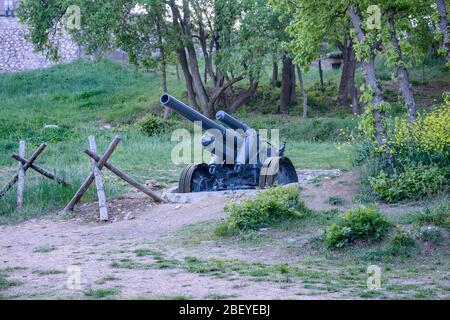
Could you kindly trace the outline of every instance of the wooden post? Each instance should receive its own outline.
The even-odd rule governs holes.
[[[92,165],[92,171],[94,175],[95,181],[98,197],[100,213],[100,221],[108,221],[108,213],[106,199],[103,182],[101,172],[97,166],[96,160],[91,159]],[[90,149],[93,153],[97,153],[97,148],[95,138],[93,135],[88,137]]]
[[[38,165],[33,163],[28,167],[34,170],[44,176],[50,179],[55,181],[60,184],[66,185],[70,185],[67,182],[62,179],[57,177],[51,173],[47,170],[43,168]],[[16,154],[12,154],[12,158],[22,163],[22,164],[26,164],[28,160]]]
[[[20,163],[19,166],[18,176],[17,197],[17,209],[22,209],[23,207],[24,199],[25,179],[25,175],[24,164]],[[24,140],[20,140],[19,147],[19,156],[25,158],[26,144]]]
[[[38,149],[35,150],[35,151],[25,164],[23,166],[23,170],[26,171],[33,163],[46,147],[48,145],[44,144],[41,144]],[[6,193],[18,180],[18,178],[19,174],[17,173],[0,191],[0,198],[2,198]]]
[[[68,211],[72,211],[81,198],[88,189],[90,185],[91,185],[95,178],[93,173],[91,173],[71,200],[65,208],[64,212]],[[117,146],[121,139],[120,136],[115,136],[115,137],[107,149],[103,157],[97,162],[97,166],[99,170],[101,170],[112,154]]]
[[[104,166],[120,178],[131,185],[149,196],[157,202],[161,202],[164,203],[165,201],[161,197],[138,182],[132,178],[128,176],[112,165],[108,163],[105,163]],[[85,153],[88,155],[97,162],[101,160],[101,159],[97,154],[93,153],[89,150],[85,150]]]

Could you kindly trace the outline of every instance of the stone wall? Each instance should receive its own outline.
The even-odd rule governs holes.
[[[0,17],[0,72],[14,72],[21,71],[44,68],[54,65],[56,63],[47,59],[43,53],[35,53],[32,45],[26,38],[28,31],[27,26],[23,25],[15,18]],[[60,59],[59,63],[67,63],[79,59],[81,55],[81,50],[70,38],[67,34],[58,35],[53,39],[53,43],[57,44],[59,49]]]

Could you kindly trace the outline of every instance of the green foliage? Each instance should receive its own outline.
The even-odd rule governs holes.
[[[308,210],[299,198],[299,191],[297,186],[290,187],[275,187],[268,190],[264,191],[252,198],[245,200],[241,203],[230,203],[225,206],[225,212],[230,213],[230,217],[225,221],[218,225],[214,232],[217,235],[230,235],[237,231],[243,231],[252,230],[277,224],[287,219],[292,219],[301,218]]]
[[[367,240],[372,241],[381,239],[385,234],[389,227],[386,217],[375,207],[359,207],[348,212],[341,218],[339,222],[326,229],[324,235],[324,241],[326,246],[330,248],[331,247],[341,248],[357,240]]]
[[[5,290],[12,287],[18,286],[22,284],[23,283],[18,280],[12,280],[8,279],[7,275],[0,273],[0,291]],[[2,297],[1,293],[0,292],[0,295],[0,301]]]
[[[300,120],[294,117],[290,118],[275,116],[271,117],[255,115],[253,111],[253,114],[242,113],[236,117],[243,120],[250,126],[256,130],[265,129],[276,129],[280,130],[280,136],[284,139],[290,139],[295,140],[300,139],[303,141],[320,142],[331,141],[329,142],[341,141],[344,137],[341,135],[342,131],[350,130],[357,125],[357,119],[350,117],[341,118],[327,117],[321,117],[317,118]]]
[[[330,198],[329,196],[328,202],[330,205],[337,206],[341,206],[345,204],[345,199],[339,196],[331,196]]]
[[[411,163],[415,164],[422,163],[428,165],[437,165],[442,167],[449,165],[450,153],[450,93],[443,94],[444,102],[440,107],[433,108],[431,112],[420,115],[414,122],[410,123],[403,119],[396,119],[389,124],[390,132],[390,146],[392,150],[397,168]]]
[[[442,245],[444,240],[444,236],[443,233],[440,228],[433,226],[419,226],[416,230],[416,234],[417,238],[423,241],[431,243],[434,245]]]
[[[85,296],[90,298],[93,299],[104,299],[111,298],[120,294],[120,290],[116,288],[107,288],[93,289],[91,288],[84,292]]]
[[[374,192],[382,199],[388,202],[392,202],[407,199],[419,199],[425,196],[432,195],[443,189],[444,186],[447,182],[445,171],[436,166],[420,166],[414,166],[406,167],[402,173],[390,177],[383,171],[375,178],[369,178],[370,184]]]
[[[433,208],[429,208],[420,213],[414,215],[413,220],[420,225],[424,226],[429,225],[433,225],[435,226],[447,228],[447,230],[450,230],[450,200],[446,200]]]
[[[148,136],[153,136],[162,133],[164,129],[164,120],[159,117],[155,116],[151,114],[149,114],[139,120],[137,124],[139,128],[142,132]]]
[[[387,246],[384,250],[386,255],[393,256],[397,256],[410,257],[412,253],[418,246],[417,241],[407,232],[403,230],[396,229],[394,233],[389,237]]]
[[[401,118],[392,118],[385,122],[388,134],[388,145],[391,151],[394,172],[389,174],[386,169],[386,162],[379,154],[380,148],[370,139],[364,138],[364,134],[358,134],[350,139],[358,142],[358,148],[354,162],[358,165],[362,164],[366,167],[364,181],[376,196],[388,202],[410,199],[418,199],[435,194],[444,189],[448,186],[450,169],[449,165],[450,135],[449,118],[450,98],[448,94],[444,94],[444,104],[431,110],[430,112],[421,114],[417,119],[410,123]],[[368,130],[364,125],[358,129]],[[368,120],[364,117],[363,124]]]

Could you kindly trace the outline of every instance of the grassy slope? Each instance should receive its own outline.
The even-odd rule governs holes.
[[[144,73],[111,61],[77,62],[44,70],[11,74],[0,74],[0,184],[6,182],[16,169],[17,164],[10,158],[10,154],[17,151],[19,138],[27,139],[27,154],[40,143],[46,142],[50,145],[37,162],[62,176],[72,183],[72,188],[64,188],[41,178],[29,170],[25,212],[14,212],[15,194],[13,189],[4,199],[0,199],[0,217],[23,217],[29,215],[36,215],[61,206],[69,199],[89,171],[89,161],[82,151],[87,147],[87,135],[96,135],[99,150],[104,150],[114,135],[119,133],[124,138],[111,160],[119,167],[142,182],[152,178],[164,183],[176,182],[182,166],[175,166],[170,159],[170,151],[176,142],[171,142],[169,134],[148,138],[132,125],[147,112],[161,114],[163,109],[159,106],[160,78],[153,74]],[[324,93],[319,90],[317,68],[312,68],[305,76],[306,87],[309,95],[310,115],[312,119],[304,120],[299,117],[302,111],[300,106],[293,106],[290,116],[277,116],[279,89],[270,88],[267,84],[271,70],[267,69],[267,74],[255,98],[239,110],[237,116],[256,129],[280,129],[281,140],[287,142],[287,154],[298,168],[349,168],[351,164],[352,150],[337,150],[335,143],[340,128],[353,128],[357,122],[348,108],[333,106],[340,71],[326,70],[327,89]],[[426,66],[425,78],[422,79],[422,70],[411,70],[412,83],[416,85],[416,94],[419,106],[428,107],[434,102],[438,103],[443,91],[449,91],[450,74],[443,72],[440,65]],[[183,81],[176,79],[175,70],[169,69],[169,93],[186,101]],[[113,176],[107,175],[106,189],[109,197],[123,192],[126,186]],[[391,73],[380,60],[378,64],[380,78],[387,81]],[[385,92],[390,101],[395,102],[398,96],[388,81]],[[190,128],[191,124],[171,113],[176,127]],[[43,129],[47,124],[57,124],[59,129]],[[94,199],[93,190],[84,200]],[[111,125],[113,130],[104,128],[105,124]],[[361,74],[356,76],[361,83]],[[425,80],[427,87],[421,84]]]
[[[16,169],[16,164],[9,155],[16,151],[19,139],[24,138],[28,141],[27,154],[40,143],[45,142],[49,144],[38,163],[64,177],[73,184],[71,188],[65,188],[54,184],[29,171],[26,195],[26,207],[23,213],[14,212],[15,192],[11,190],[6,197],[0,200],[0,216],[13,217],[33,216],[61,206],[69,199],[89,171],[89,161],[82,151],[87,147],[87,135],[96,135],[99,150],[104,150],[114,135],[119,133],[123,139],[112,159],[113,163],[142,182],[151,178],[165,183],[177,181],[181,166],[172,165],[169,153],[176,142],[171,142],[168,134],[156,137],[147,137],[131,125],[149,111],[161,113],[158,100],[161,91],[159,78],[152,74],[145,74],[113,62],[101,61],[97,63],[81,62],[58,66],[46,70],[0,75],[1,112],[0,117],[0,184],[6,183]],[[258,128],[281,128],[281,139],[288,142],[288,154],[298,168],[349,168],[349,155],[337,150],[331,138],[338,133],[328,131],[338,119],[300,121],[298,117],[282,118],[278,116],[262,116],[254,117],[253,113],[244,111],[242,115],[246,121]],[[113,176],[106,175],[108,196],[113,196],[124,190],[125,185]],[[168,83],[172,94],[183,99],[183,83],[171,72]],[[317,130],[326,142],[307,142],[315,139],[310,130]],[[178,119],[172,114],[179,126],[189,127],[190,123]],[[59,129],[44,129],[45,125],[59,125]],[[345,126],[353,126],[354,120],[344,120]],[[113,130],[103,128],[107,124],[113,125]],[[86,200],[93,199],[92,190]]]

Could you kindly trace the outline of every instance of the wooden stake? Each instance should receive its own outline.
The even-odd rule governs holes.
[[[108,221],[108,213],[106,199],[103,182],[101,172],[97,166],[96,160],[91,159],[92,165],[92,171],[94,175],[95,181],[98,197],[100,213],[100,221]],[[90,149],[93,153],[97,153],[97,148],[95,138],[93,135],[88,137]]]
[[[156,201],[156,202],[160,202],[164,203],[166,201],[163,199],[158,195],[141,184],[132,178],[128,176],[112,165],[107,162],[103,165],[120,178],[139,190],[146,194]],[[99,163],[99,161],[103,158],[100,158],[98,154],[93,153],[89,150],[85,150],[85,153],[91,157],[93,159]]]
[[[18,177],[17,196],[17,209],[22,209],[23,207],[24,200],[25,178],[25,173],[24,166],[21,162],[19,165]],[[26,145],[25,141],[24,140],[20,140],[19,147],[19,156],[24,157],[25,157]]]
[[[27,172],[28,169],[42,152],[47,146],[46,144],[41,144],[38,149],[35,150],[35,151],[29,159],[23,166],[23,170]],[[18,181],[18,173],[0,190],[0,198],[1,198],[5,195],[7,191],[11,189],[14,184]]]
[[[95,178],[93,173],[91,173],[71,200],[65,208],[63,212],[69,211],[73,211],[75,205],[79,202],[81,198],[88,189],[90,185],[91,185]],[[97,162],[97,166],[99,170],[101,170],[112,154],[117,146],[121,139],[120,136],[115,136],[113,140],[107,149],[103,157]]]
[[[61,184],[66,185],[70,185],[62,179],[57,177],[45,169],[36,164],[32,163],[29,168],[33,169],[34,170],[44,176]],[[16,154],[14,154],[13,153],[12,158],[24,164],[28,161],[27,159],[23,158]]]

